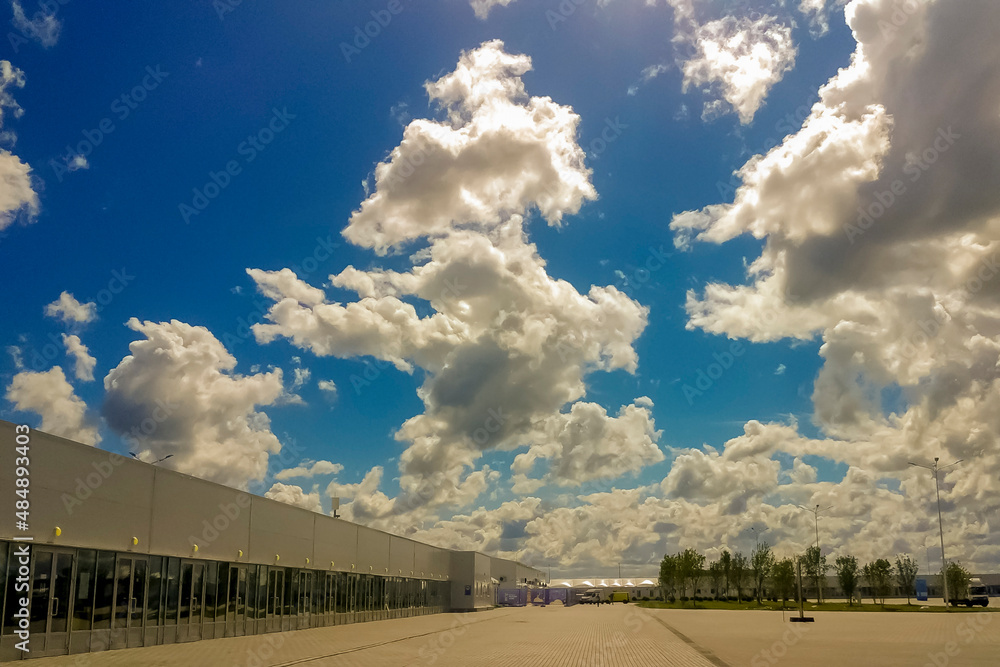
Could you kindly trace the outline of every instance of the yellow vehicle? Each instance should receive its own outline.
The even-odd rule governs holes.
[[[628,592],[624,591],[616,591],[611,593],[610,598],[610,603],[618,602],[629,603],[629,596]]]

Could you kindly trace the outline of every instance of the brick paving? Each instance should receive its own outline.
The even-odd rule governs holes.
[[[868,667],[995,667],[1000,664],[1000,613],[990,612],[915,613],[903,612],[806,612],[817,620],[812,624],[788,623],[789,614],[763,611],[685,610],[648,610],[654,618],[666,623],[699,645],[708,649],[732,667],[767,667],[777,665],[819,667]]]
[[[791,624],[788,614],[767,611],[647,610],[631,605],[589,606],[503,609],[471,614],[443,614],[281,633],[33,660],[32,667],[293,667],[451,666],[472,667],[771,667],[778,665],[813,667],[867,666],[892,667],[994,667],[1000,663],[1000,613],[871,613],[819,612],[814,624]]]
[[[523,667],[720,667],[644,611],[632,605],[577,606],[566,608],[557,606],[501,609],[471,614],[443,614],[272,634],[33,660],[23,664],[39,667],[194,667],[202,665],[244,667],[325,667],[417,666]]]

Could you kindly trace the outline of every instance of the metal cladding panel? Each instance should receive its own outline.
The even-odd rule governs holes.
[[[249,557],[251,562],[292,567],[314,566],[313,542],[315,519],[319,516],[310,511],[266,498],[252,496],[251,512]]]
[[[16,448],[18,434],[14,424],[0,420],[0,487],[10,499],[9,511],[0,513],[0,538],[33,537],[36,543],[60,544],[92,548],[144,552],[148,549],[154,467],[106,451],[33,430],[28,433],[28,476],[28,499],[30,503],[27,530],[21,530],[16,524],[14,509],[16,483],[19,453]],[[133,538],[137,538],[139,545],[133,545]],[[57,526],[62,533],[55,536]]]
[[[491,560],[491,567],[492,577],[498,580],[501,588],[514,588],[516,583],[517,571],[517,564],[513,561],[493,557]]]
[[[245,560],[250,552],[251,506],[253,495],[196,478],[156,469],[153,493],[152,531],[150,543],[150,552],[165,555],[226,560]],[[242,549],[243,557],[238,556]]]
[[[359,526],[342,520],[318,515],[315,522],[315,542],[314,546],[315,560],[317,567],[325,569],[330,568],[337,570],[350,571],[357,561]]]
[[[436,548],[432,547],[429,556],[429,571],[435,574],[435,578],[441,578],[442,574],[444,579],[450,576],[451,559],[452,551],[445,549]]]
[[[363,526],[359,528],[358,543],[358,559],[356,572],[378,574],[384,575],[388,574],[390,535]]]
[[[405,538],[394,536],[390,536],[389,545],[389,575],[409,577],[414,576],[419,576],[414,567],[415,543],[411,540]]]
[[[420,543],[414,543],[414,577],[439,580],[448,579],[450,575],[450,551]]]

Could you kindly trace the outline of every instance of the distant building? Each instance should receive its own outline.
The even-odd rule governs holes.
[[[545,583],[543,571],[480,553],[443,549],[209,482],[33,430],[26,450],[19,451],[15,424],[0,422],[0,661],[292,630],[442,612],[484,609],[495,606],[498,587],[534,586]],[[30,654],[18,649],[28,635]]]

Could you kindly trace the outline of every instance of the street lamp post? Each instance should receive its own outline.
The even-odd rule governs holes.
[[[808,508],[801,506],[797,506],[801,509],[815,513],[814,514],[815,534],[818,556],[821,555],[818,527],[818,516],[820,512],[831,508],[834,506],[821,507],[817,504],[814,508]],[[823,599],[823,584],[827,575],[824,571],[821,575],[822,580],[819,582],[818,601],[822,605]]]
[[[155,461],[147,462],[151,465],[155,465],[161,462],[173,457],[173,454],[169,454]],[[145,463],[136,453],[130,451],[129,454],[135,459]]]
[[[939,525],[940,544],[941,550],[943,590],[944,594],[944,602],[947,610],[949,603],[949,594],[947,576],[947,562],[945,556],[945,552],[943,532],[943,523],[940,500],[940,496],[938,472],[952,467],[963,461],[961,458],[953,463],[943,467],[939,466],[939,457],[935,457],[933,465],[929,466],[908,461],[908,465],[923,468],[929,470],[933,473],[935,484]]]

